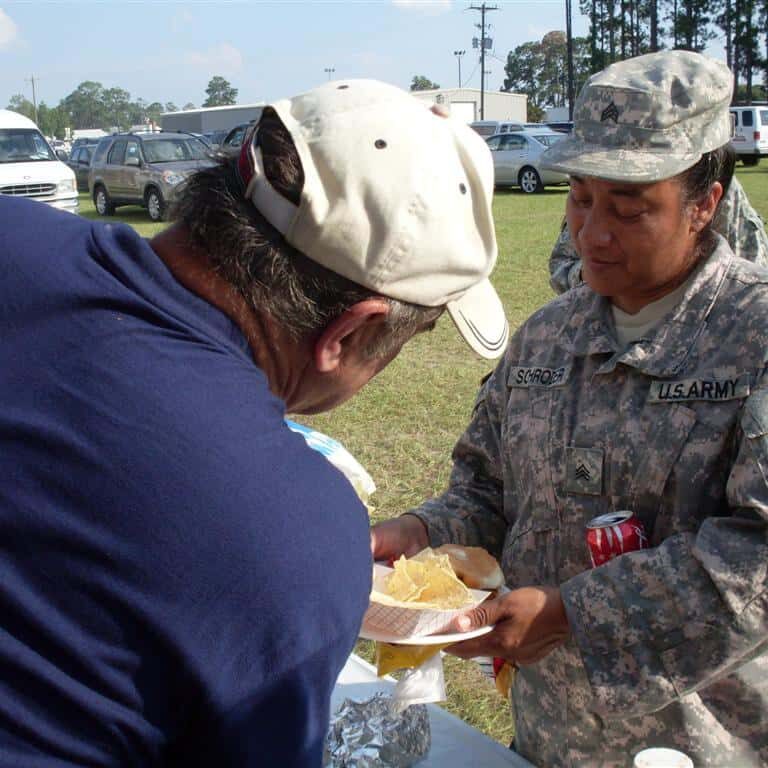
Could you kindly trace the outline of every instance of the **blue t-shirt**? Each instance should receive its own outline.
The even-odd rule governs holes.
[[[96,224],[41,204],[0,196],[0,765],[27,768],[83,766],[319,766],[332,686],[352,647],[369,595],[371,564],[366,511],[343,476],[284,424],[284,402],[272,395],[238,328],[221,312],[180,285],[149,246],[129,226]]]

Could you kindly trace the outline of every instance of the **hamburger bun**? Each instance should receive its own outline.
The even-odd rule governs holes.
[[[496,559],[482,547],[466,546],[454,544],[445,544],[435,549],[436,553],[447,555],[456,576],[470,588],[486,590],[496,590],[503,586],[505,581],[503,573]]]

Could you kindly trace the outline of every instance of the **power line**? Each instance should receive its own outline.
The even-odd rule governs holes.
[[[479,60],[476,64],[469,77],[464,80],[465,85],[471,82],[480,64]]]
[[[33,103],[35,119],[35,123],[38,124],[38,111],[36,97],[35,78],[33,74],[29,79],[25,79],[26,82],[31,82],[32,88]]]
[[[481,39],[480,43],[481,55],[480,59],[481,73],[481,93],[480,120],[484,119],[484,106],[485,76],[486,72],[485,67],[486,33],[485,13],[491,11],[498,10],[498,6],[487,6],[484,2],[479,6],[470,6],[469,10],[477,10],[481,12],[481,22],[478,26],[481,32]]]
[[[568,109],[568,117],[569,121],[573,121],[574,93],[573,45],[572,22],[572,7],[571,0],[565,0],[566,22],[566,40],[567,62],[567,87]]]

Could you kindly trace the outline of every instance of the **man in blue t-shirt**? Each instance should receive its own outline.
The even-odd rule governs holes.
[[[508,333],[503,310],[487,279],[497,255],[490,209],[493,181],[491,158],[479,136],[396,88],[371,81],[336,82],[270,106],[234,161],[224,160],[188,180],[173,225],[147,243],[126,226],[95,224],[32,202],[0,197],[0,765],[18,768],[81,766],[320,766],[332,687],[355,641],[370,589],[371,561],[366,511],[343,476],[284,425],[284,414],[324,412],[353,395],[392,359],[413,335],[431,326],[446,308],[473,349],[490,358],[501,353]]]

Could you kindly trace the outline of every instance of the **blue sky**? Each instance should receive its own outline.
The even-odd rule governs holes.
[[[32,100],[31,75],[36,78],[37,100],[54,106],[86,79],[129,90],[132,99],[200,105],[205,97],[205,88],[212,75],[222,75],[239,89],[238,103],[271,100],[306,90],[328,78],[325,68],[334,68],[333,78],[373,77],[407,88],[414,74],[424,75],[445,87],[458,85],[458,64],[453,52],[463,48],[462,80],[480,88],[479,53],[471,48],[480,14],[467,8],[481,3],[414,0],[279,2],[0,2],[0,107],[5,107],[13,94],[21,93]],[[488,14],[495,55],[486,60],[487,88],[498,89],[504,78],[503,61],[508,51],[526,40],[539,39],[550,29],[565,29],[563,0],[510,0],[494,3],[500,9]],[[586,20],[575,12],[574,34],[586,34]]]
[[[450,88],[458,84],[458,64],[453,52],[463,48],[462,80],[471,87],[481,87],[477,51],[472,49],[472,38],[478,35],[479,12],[467,9],[481,2],[456,2],[449,0],[345,0],[218,2],[105,1],[88,2],[0,0],[0,108],[5,107],[13,94],[21,93],[32,100],[31,76],[36,78],[37,99],[53,107],[86,79],[128,90],[133,100],[202,104],[209,79],[220,74],[239,90],[238,103],[268,101],[301,92],[328,78],[325,68],[333,68],[333,78],[362,77],[378,78],[406,88],[417,73]],[[551,29],[565,30],[564,0],[496,0],[497,10],[487,14],[494,48],[486,63],[488,89],[498,89],[503,81],[505,55],[521,43],[540,38]],[[579,3],[574,0],[574,35],[587,34],[587,19],[578,12]],[[724,59],[722,50],[712,49],[710,54]]]

